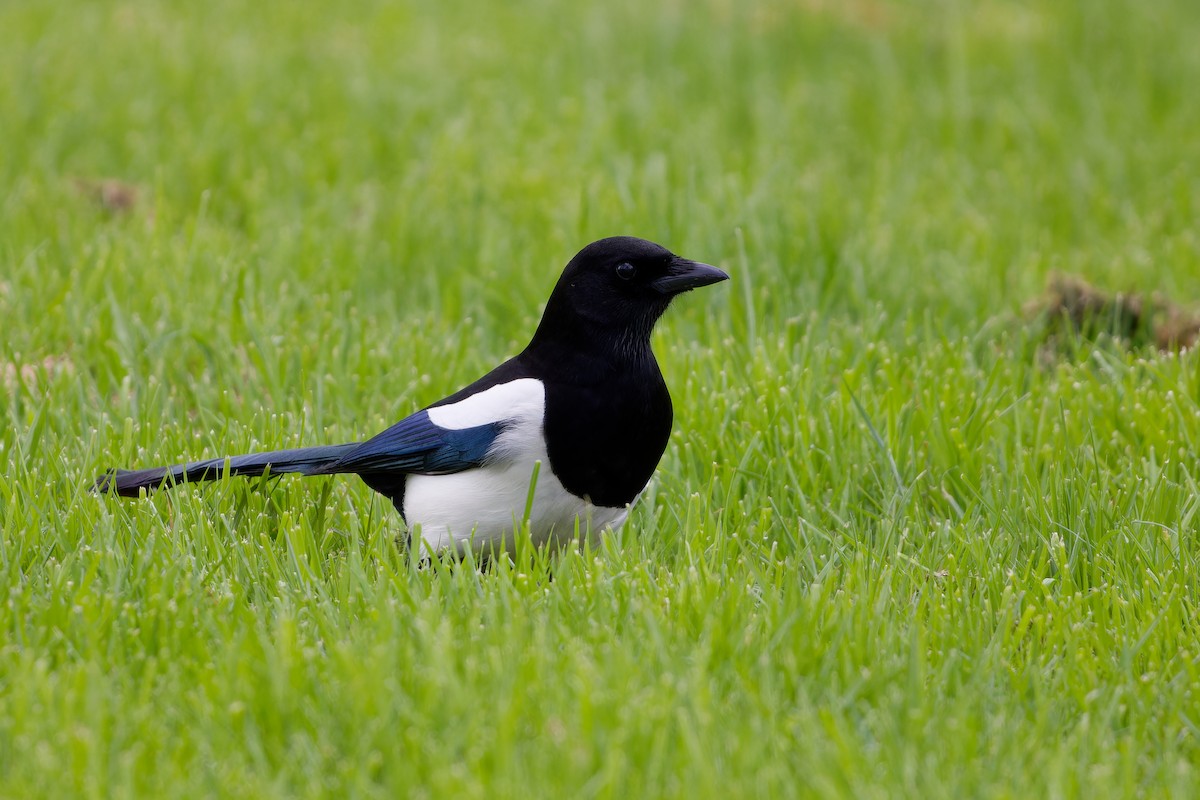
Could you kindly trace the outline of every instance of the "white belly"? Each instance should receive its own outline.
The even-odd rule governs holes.
[[[471,549],[476,555],[513,548],[513,533],[521,527],[528,503],[528,490],[534,467],[530,464],[496,465],[458,474],[440,476],[410,475],[407,481],[404,505],[414,549],[424,555],[452,549],[460,555]],[[529,516],[530,533],[535,546],[547,545],[560,546],[586,538],[607,528],[618,529],[628,515],[628,507],[614,508],[594,505],[566,491],[550,471],[547,461],[542,460]]]
[[[489,450],[489,465],[449,475],[408,475],[404,496],[404,515],[413,538],[413,550],[425,555],[451,549],[463,555],[469,549],[478,554],[502,549],[512,551],[514,531],[520,529],[529,505],[529,525],[534,545],[562,545],[623,524],[629,507],[599,507],[567,491],[552,473],[543,438],[545,392],[540,380],[520,379],[491,388],[457,403],[428,409],[430,421],[446,429],[464,429],[503,419],[505,428]],[[529,504],[529,487],[539,464],[533,501]]]

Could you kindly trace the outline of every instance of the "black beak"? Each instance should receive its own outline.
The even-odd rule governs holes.
[[[675,256],[669,264],[667,274],[651,282],[651,286],[662,294],[673,295],[729,279],[729,275],[716,267]]]

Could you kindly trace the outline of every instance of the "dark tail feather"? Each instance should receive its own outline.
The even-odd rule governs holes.
[[[136,498],[142,489],[152,491],[163,485],[216,480],[225,476],[226,458],[218,458],[192,463],[138,470],[113,470],[97,478],[92,490]],[[272,474],[296,473],[310,474],[335,462],[351,450],[359,446],[357,442],[342,445],[323,446],[250,454],[228,458],[230,475],[253,477],[265,474],[268,470]]]

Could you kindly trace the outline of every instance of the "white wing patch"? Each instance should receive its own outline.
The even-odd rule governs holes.
[[[442,428],[458,430],[506,420],[535,415],[540,426],[545,404],[545,390],[541,381],[531,378],[524,378],[498,385],[453,404],[427,409],[429,419]]]
[[[454,404],[428,409],[430,420],[446,429],[461,429],[502,421],[506,426],[488,452],[488,463],[480,468],[445,476],[410,475],[406,483],[404,511],[410,530],[420,535],[420,548],[431,551],[472,549],[477,552],[511,543],[511,534],[524,517],[535,464],[540,463],[530,516],[530,528],[536,544],[574,539],[577,529],[582,536],[605,527],[620,527],[629,509],[599,507],[567,491],[552,472],[544,441],[545,386],[539,381],[528,377],[490,388]]]

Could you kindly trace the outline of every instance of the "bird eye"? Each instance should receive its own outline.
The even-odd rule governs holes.
[[[626,262],[619,264],[616,268],[616,273],[622,280],[630,280],[636,276],[637,268],[631,264]]]

